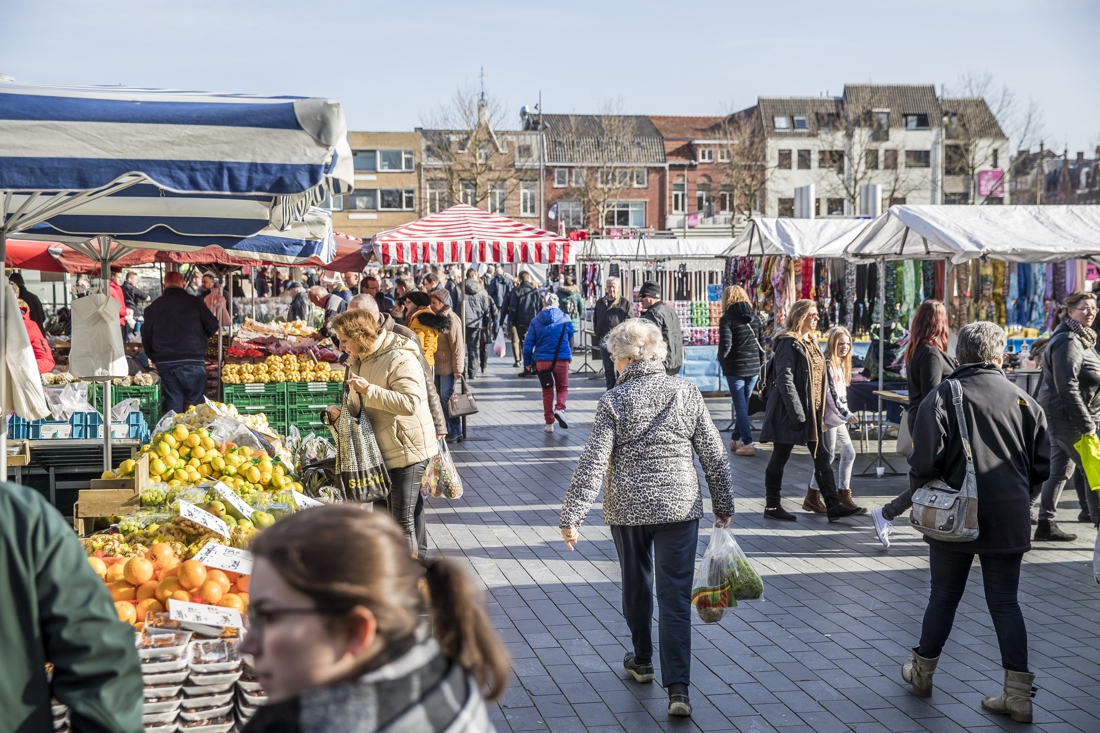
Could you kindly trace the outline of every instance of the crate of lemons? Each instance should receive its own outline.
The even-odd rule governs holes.
[[[289,354],[281,356],[268,356],[261,364],[224,364],[222,371],[222,384],[343,381],[343,371],[331,369],[328,363],[323,361],[316,361],[306,354],[294,355]]]

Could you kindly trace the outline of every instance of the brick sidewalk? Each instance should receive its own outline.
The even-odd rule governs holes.
[[[892,549],[886,552],[874,536],[868,516],[832,523],[800,511],[811,464],[804,450],[792,458],[787,470],[787,508],[798,512],[798,523],[763,521],[763,471],[770,454],[765,448],[754,459],[732,456],[738,510],[731,526],[765,581],[764,599],[744,603],[716,624],[702,624],[693,613],[692,719],[669,719],[664,689],[630,681],[621,667],[629,635],[620,612],[619,570],[611,536],[597,503],[583,528],[576,553],[566,550],[557,528],[561,501],[590,426],[604,381],[572,378],[566,431],[544,434],[537,379],[518,379],[509,359],[493,359],[487,375],[471,383],[482,412],[470,419],[471,440],[453,447],[467,490],[461,501],[430,500],[428,523],[432,546],[468,564],[486,588],[495,625],[510,649],[517,678],[491,714],[499,731],[781,731],[859,731],[1035,731],[1096,733],[1100,728],[1100,587],[1092,579],[1093,528],[1072,521],[1078,511],[1069,491],[1060,509],[1065,529],[1081,536],[1072,544],[1037,543],[1025,560],[1020,594],[1029,633],[1030,666],[1036,674],[1035,725],[1025,726],[980,710],[981,696],[999,693],[1002,677],[996,640],[985,605],[977,563],[938,670],[934,695],[926,701],[913,696],[899,677],[900,664],[917,640],[928,590],[927,544],[898,520]],[[854,477],[855,500],[875,507],[906,486],[903,477]],[[708,401],[718,426],[728,423],[730,407],[724,399]],[[704,549],[711,517],[707,500],[698,552]],[[858,455],[857,473],[874,457]]]

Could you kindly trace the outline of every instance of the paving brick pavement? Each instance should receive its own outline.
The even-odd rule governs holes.
[[[793,456],[787,470],[788,509],[797,510],[799,522],[779,524],[763,520],[763,472],[770,453],[765,447],[755,458],[730,457],[736,484],[737,513],[731,526],[765,582],[764,599],[743,603],[717,624],[703,624],[693,614],[692,719],[669,719],[664,689],[631,681],[620,666],[630,637],[620,611],[620,574],[610,533],[597,503],[583,528],[576,553],[566,550],[557,528],[561,500],[589,430],[603,381],[573,376],[567,413],[570,429],[544,434],[537,379],[518,379],[509,359],[494,359],[489,374],[471,382],[482,412],[470,419],[470,440],[452,448],[466,488],[460,501],[429,500],[428,525],[432,547],[468,565],[486,589],[493,621],[513,656],[515,678],[504,698],[489,709],[499,731],[710,731],[777,732],[1026,731],[1059,733],[1100,732],[1100,587],[1092,579],[1093,528],[1072,522],[1077,510],[1070,491],[1060,509],[1066,528],[1081,536],[1072,544],[1038,543],[1025,558],[1020,595],[1029,634],[1030,665],[1036,674],[1035,725],[1025,726],[980,710],[980,697],[999,692],[1002,678],[997,644],[981,590],[981,570],[976,564],[936,676],[936,692],[927,701],[912,696],[898,674],[901,662],[916,643],[928,590],[927,547],[918,534],[897,522],[893,547],[886,552],[874,536],[869,516],[832,523],[800,511],[811,463],[804,451]],[[905,487],[904,477],[854,477],[856,501],[878,506]],[[707,400],[717,424],[724,427],[731,411],[725,399]],[[698,553],[704,551],[711,517],[707,500]],[[872,457],[860,454],[855,465],[858,473]]]

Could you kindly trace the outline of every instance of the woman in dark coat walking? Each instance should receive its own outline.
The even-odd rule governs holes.
[[[820,492],[824,500],[829,522],[859,513],[859,508],[844,507],[838,497],[836,484],[827,451],[818,448],[826,429],[824,422],[826,361],[817,342],[815,333],[818,321],[817,305],[814,301],[805,299],[794,302],[785,320],[786,330],[775,340],[775,353],[767,375],[767,405],[760,442],[773,442],[773,453],[765,472],[766,507],[764,517],[793,522],[797,517],[783,509],[780,501],[784,468],[795,445],[806,445],[814,461],[814,470]]]
[[[719,323],[719,337],[718,360],[729,385],[731,395],[734,425],[729,448],[740,456],[755,456],[749,419],[749,399],[755,387],[764,356],[762,325],[760,319],[750,304],[747,292],[740,286],[734,285],[726,288],[724,294],[724,312]]]

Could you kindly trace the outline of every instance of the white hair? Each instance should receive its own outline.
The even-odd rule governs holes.
[[[611,331],[604,340],[604,347],[615,361],[627,358],[634,362],[645,361],[664,361],[668,351],[660,329],[650,321],[639,318],[629,318]]]
[[[550,293],[543,297],[542,302],[543,308],[558,308],[560,304],[559,299],[556,294]]]
[[[605,288],[613,284],[620,285],[621,281],[619,277],[609,277],[605,282]]]
[[[380,312],[376,299],[370,294],[363,293],[352,297],[347,306],[347,310],[354,310],[361,309],[372,313],[378,315]]]
[[[977,321],[964,326],[959,332],[956,348],[956,355],[960,364],[966,364],[990,362],[1003,358],[1006,345],[1006,333],[1003,327],[991,322]]]

